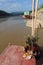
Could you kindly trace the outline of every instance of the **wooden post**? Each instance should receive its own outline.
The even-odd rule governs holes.
[[[34,13],[34,0],[32,0],[32,37],[34,37],[34,17],[33,19]]]
[[[35,34],[37,34],[36,26],[37,27],[36,25],[37,21],[37,14],[38,4],[38,0],[36,0],[35,12],[35,18],[34,22],[35,20],[34,25]]]
[[[32,0],[32,37],[33,39],[35,35],[34,34],[35,30],[34,32],[34,0]],[[32,44],[31,45],[32,47],[31,48],[33,52],[33,43],[31,39]]]
[[[34,38],[36,35],[35,31],[36,33],[36,22],[37,20],[36,21],[37,17],[37,12],[38,4],[38,0],[36,0],[36,5],[34,6],[35,0],[32,0],[32,37]],[[34,8],[35,6],[35,21],[34,18]],[[32,43],[32,52],[33,50],[33,41]]]

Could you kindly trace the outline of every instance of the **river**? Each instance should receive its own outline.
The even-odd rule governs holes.
[[[26,38],[27,40],[28,35],[31,35],[31,28],[26,26],[26,21],[20,16],[16,16],[18,17],[14,17],[4,18],[0,19],[0,53],[6,48],[9,43],[17,45],[21,45],[24,46],[25,44]],[[42,33],[43,35],[43,31],[41,29],[39,34],[40,36],[38,37],[42,36],[42,37],[41,37],[39,42],[43,41],[43,39],[42,41],[43,37]],[[43,45],[42,42],[41,44]]]

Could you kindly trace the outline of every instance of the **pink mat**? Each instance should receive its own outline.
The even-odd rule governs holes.
[[[35,58],[31,58],[30,60],[25,60],[27,59],[23,58],[24,52],[24,47],[20,46],[13,45],[9,45],[3,52],[0,56],[0,65],[36,65],[36,61]]]

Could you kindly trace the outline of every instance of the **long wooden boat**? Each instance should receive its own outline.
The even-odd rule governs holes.
[[[0,56],[0,65],[36,65],[36,61],[34,57],[33,56],[30,60],[26,59],[23,57],[24,53],[24,47],[20,46],[12,45],[8,45],[8,47],[4,50]]]
[[[23,15],[23,18],[26,19],[32,19],[32,16],[30,15]]]

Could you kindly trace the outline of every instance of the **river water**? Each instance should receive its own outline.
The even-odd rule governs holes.
[[[25,45],[25,42],[28,36],[28,35],[31,35],[31,28],[26,26],[26,21],[21,16],[18,16],[18,17],[2,18],[2,19],[0,19],[0,54],[7,47],[8,44],[11,43],[11,44],[15,44],[15,45],[22,45],[23,46]],[[41,31],[39,34],[40,35],[39,37],[42,36],[42,37],[41,37],[39,42],[42,42],[43,35],[42,34],[43,34],[43,31],[42,30],[40,30]],[[42,43],[41,43],[43,45]],[[42,32],[42,33],[41,32]]]

